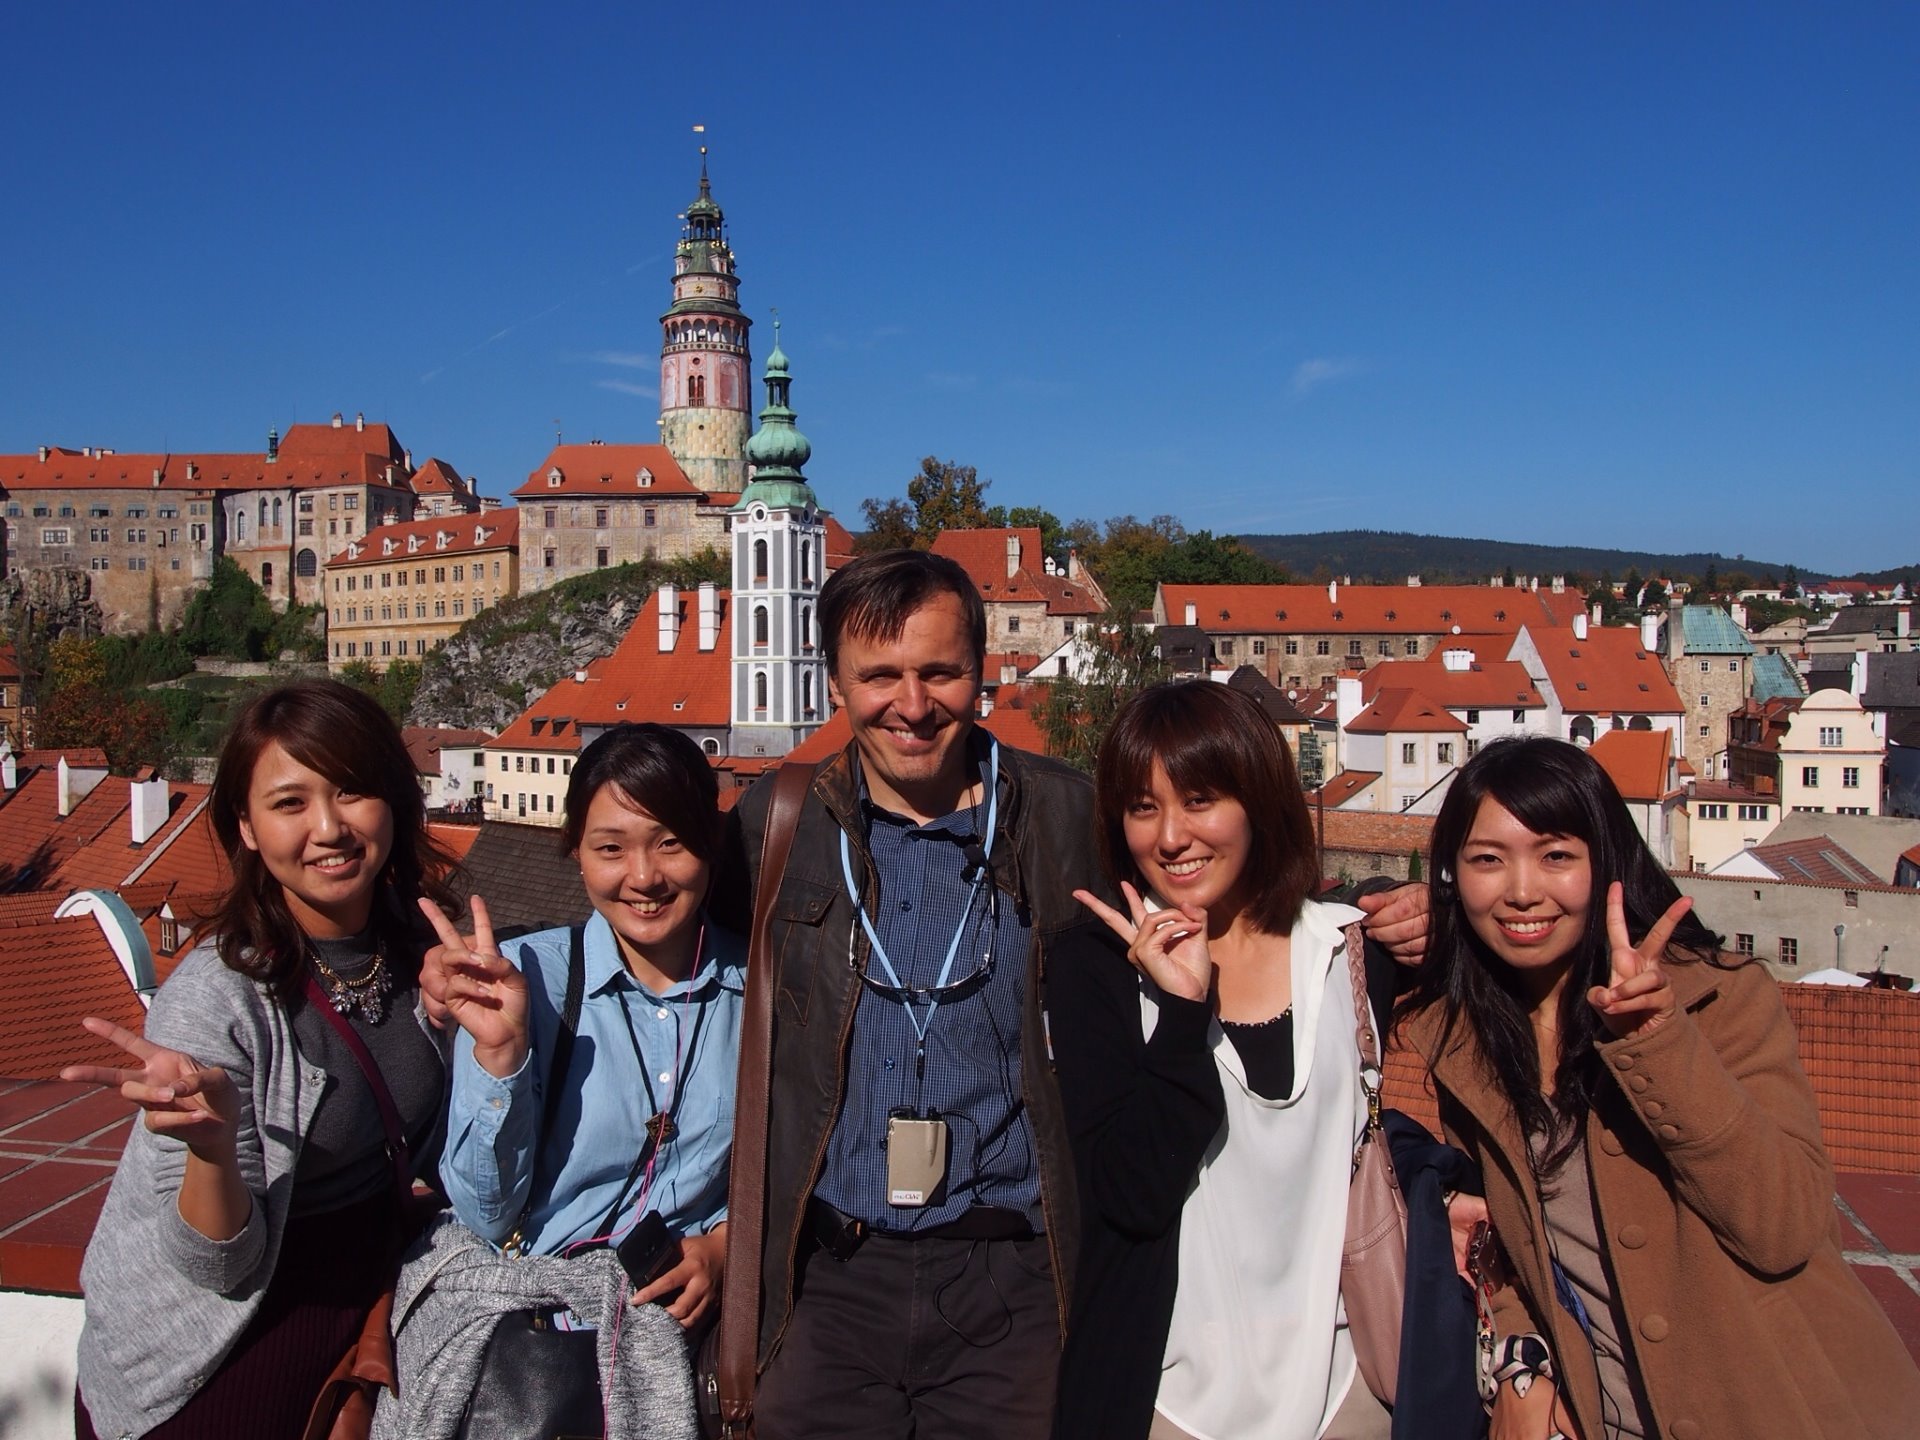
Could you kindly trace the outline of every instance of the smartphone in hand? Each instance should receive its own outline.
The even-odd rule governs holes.
[[[616,1255],[636,1290],[650,1283],[669,1267],[676,1253],[676,1244],[659,1212],[649,1210],[636,1224],[616,1249]]]

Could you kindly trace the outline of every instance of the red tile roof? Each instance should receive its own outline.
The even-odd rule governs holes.
[[[409,726],[402,729],[402,736],[417,775],[441,774],[440,754],[444,748],[466,749],[483,747],[494,739],[493,734],[483,730],[436,727]]]
[[[1748,847],[1746,853],[1784,880],[1848,887],[1885,887],[1890,881],[1876,873],[1836,842],[1824,835]]]
[[[0,810],[0,887],[45,889],[74,854],[97,838],[126,807],[128,781],[123,777],[107,776],[63,818],[58,813],[58,777],[56,768],[42,766],[24,778]]]
[[[822,516],[826,533],[824,548],[826,569],[830,573],[843,567],[851,562],[855,555],[853,537],[843,524],[829,513]]]
[[[951,559],[962,566],[987,601],[1007,603],[1031,602],[1044,605],[1049,615],[1096,615],[1104,609],[1103,596],[1089,582],[1045,573],[1043,541],[1038,526],[943,531],[934,539],[933,552]],[[1007,563],[1009,538],[1019,543],[1019,561],[1014,574],[1009,576]]]
[[[1765,795],[1741,786],[1713,780],[1698,780],[1692,786],[1689,793],[1690,800],[1700,801],[1778,805],[1778,796]]]
[[[97,747],[69,747],[64,749],[30,749],[16,752],[16,764],[22,770],[30,766],[56,767],[60,758],[66,758],[70,768],[78,768],[106,770],[110,765],[105,751]]]
[[[1562,710],[1569,714],[1585,712],[1667,714],[1683,714],[1682,702],[1658,657],[1642,648],[1639,630],[1625,627],[1591,627],[1585,640],[1576,639],[1570,631],[1528,628]]]
[[[136,846],[132,841],[130,796],[123,782],[118,788],[123,803],[94,839],[73,853],[60,867],[47,888],[75,889],[84,888],[117,889],[147,859],[160,853],[186,830],[197,814],[211,786],[185,783],[169,783],[168,818],[145,843]],[[119,777],[109,777],[100,788],[105,791]]]
[[[556,446],[541,465],[511,495],[529,504],[543,497],[576,497],[584,495],[703,495],[701,491],[691,483],[664,444],[613,445],[596,443]],[[642,470],[651,471],[651,484],[643,490],[638,478]],[[561,473],[561,484],[551,485],[549,475],[556,469]]]
[[[451,465],[437,458],[430,458],[410,478],[410,486],[416,495],[423,496],[441,494],[464,496],[471,493],[471,487]]]
[[[223,895],[231,882],[231,872],[227,857],[214,835],[209,814],[203,807],[182,827],[180,832],[137,878],[141,882],[169,886],[175,895]]]
[[[1329,810],[1324,811],[1325,848],[1368,853],[1406,855],[1416,850],[1426,856],[1430,847],[1433,817],[1404,814]],[[1316,829],[1321,823],[1321,812],[1314,811]]]
[[[1519,661],[1477,658],[1464,670],[1449,669],[1438,652],[1425,660],[1382,660],[1363,673],[1362,698],[1371,701],[1382,687],[1415,689],[1450,709],[1481,709],[1543,708],[1546,702]]]
[[[1589,750],[1590,755],[1610,777],[1624,799],[1641,802],[1658,801],[1669,793],[1668,776],[1672,747],[1669,731],[1607,731],[1595,739]]]
[[[1345,770],[1336,775],[1317,791],[1309,791],[1308,796],[1308,805],[1323,804],[1329,809],[1333,809],[1351,799],[1381,778],[1381,772],[1370,772],[1354,770]]]
[[[16,650],[10,643],[0,641],[0,681],[11,683],[18,682],[22,677]]]
[[[50,919],[64,895],[43,891],[27,891],[0,896],[0,927],[14,927],[40,924]]]
[[[1372,703],[1346,727],[1350,733],[1377,734],[1416,732],[1464,734],[1468,728],[1465,722],[1452,714],[1446,707],[1416,690],[1397,688],[1386,688],[1378,691]]]
[[[474,514],[439,516],[379,526],[353,542],[325,562],[330,569],[376,564],[413,555],[422,559],[517,549],[520,514],[514,509],[502,509]],[[439,543],[442,536],[447,537],[444,547]]]
[[[479,836],[480,828],[478,824],[456,824],[431,820],[427,827],[429,835],[457,860],[463,860]]]
[[[1013,748],[1039,754],[1050,754],[1045,733],[1040,722],[1039,709],[1048,691],[1044,684],[1026,683],[1002,685],[996,691],[993,710],[978,722],[1003,744]]]
[[[349,484],[386,486],[391,465],[396,487],[403,478],[399,457],[371,451],[365,446],[293,446],[294,432],[328,428],[295,426],[274,461],[262,453],[219,454],[203,453],[85,453],[55,448],[43,462],[37,455],[0,456],[0,488],[11,490],[105,489],[117,490],[208,491],[302,488]]]
[[[1195,605],[1197,625],[1211,633],[1350,633],[1425,635],[1513,635],[1523,626],[1566,627],[1585,607],[1583,597],[1574,589],[1555,596],[1551,591],[1469,586],[1340,585],[1331,598],[1325,585],[1209,585],[1163,584],[1160,589],[1169,623],[1183,624],[1186,604]]]
[[[559,680],[501,732],[490,748],[505,750],[549,750],[573,753],[579,749],[579,725],[650,721],[678,727],[725,727],[731,722],[732,610],[730,591],[719,590],[720,622],[713,650],[699,651],[698,591],[680,591],[681,622],[673,651],[659,651],[659,592],[651,593],[624,637],[611,653],[585,666],[584,681],[571,675]]]
[[[7,1000],[0,1008],[0,1076],[33,1079],[56,1079],[62,1065],[74,1063],[114,1063],[119,1051],[82,1030],[80,1020],[93,1014],[136,1031],[144,1025],[145,1010],[98,922],[90,916],[77,916],[28,927],[0,928],[0,974],[5,976]]]

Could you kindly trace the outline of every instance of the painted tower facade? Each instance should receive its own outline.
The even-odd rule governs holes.
[[[738,304],[739,281],[721,207],[712,199],[703,146],[699,194],[687,210],[675,257],[672,304],[663,317],[660,438],[695,487],[710,493],[738,494],[747,483],[745,452],[751,428],[749,324]]]
[[[761,427],[745,448],[753,475],[732,511],[733,557],[733,651],[731,753],[737,756],[785,756],[827,719],[826,673],[818,642],[815,610],[824,575],[826,529],[818,503],[801,470],[810,456],[810,444],[794,424],[787,359],[779,345],[776,319],[774,347],[765,374],[768,402],[760,415]]]

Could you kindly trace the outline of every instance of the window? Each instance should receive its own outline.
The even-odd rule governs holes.
[[[413,572],[415,584],[424,585],[426,582],[426,569],[423,567],[417,569]],[[403,570],[401,583],[406,584],[405,573]]]
[[[550,548],[543,551],[542,562],[543,568],[550,570],[555,568],[556,560],[556,552]]]
[[[1847,890],[1843,892],[1844,898],[1844,905],[1848,908],[1857,908],[1859,901],[1859,892],[1856,890]]]
[[[1404,648],[1405,655],[1412,657],[1417,657],[1419,650],[1419,640],[1416,638],[1405,641]]]
[[[1704,724],[1698,727],[1698,733],[1701,738],[1707,738],[1710,734],[1710,726]]]
[[[1319,656],[1326,656],[1330,655],[1330,641],[1325,639],[1321,639],[1315,642],[1315,653]]]
[[[1401,745],[1401,764],[1410,766],[1416,764],[1417,746],[1415,742],[1406,742]]]
[[[146,509],[144,505],[129,505],[125,511],[126,519],[146,519]]]
[[[757,582],[766,582],[769,577],[769,549],[765,539],[756,539],[753,543],[753,579]]]
[[[1801,783],[1808,788],[1817,788],[1819,784],[1819,768],[1815,766],[1802,766]]]
[[[508,762],[506,755],[502,755],[500,758],[500,768],[503,773],[507,770]]]
[[[1842,788],[1853,789],[1860,788],[1860,767],[1848,766],[1842,768]]]
[[[643,510],[643,528],[655,528],[657,513],[653,507],[648,507]]]
[[[1742,821],[1756,822],[1765,822],[1768,818],[1769,806],[1755,804],[1742,804],[1737,807],[1737,818]]]
[[[1704,708],[1710,704],[1710,696],[1702,692],[1698,698],[1698,706]]]
[[[465,577],[463,565],[455,564],[452,569],[452,578],[455,583],[459,583],[463,582]]]
[[[445,584],[447,577],[446,566],[435,566],[433,572],[433,579],[436,584]]]
[[[594,526],[599,529],[607,528],[609,523],[609,510],[605,507],[597,507],[594,512]]]
[[[1449,742],[1437,742],[1436,755],[1438,763],[1445,765],[1453,764],[1453,744]]]
[[[1008,634],[1019,634],[1021,629],[1021,621],[1018,615],[1008,617]]]
[[[1824,748],[1837,748],[1843,744],[1843,732],[1841,727],[1835,726],[1822,726],[1819,730],[1819,745]]]
[[[452,603],[452,608],[454,616],[459,617],[464,614],[464,599],[456,597]]]
[[[1727,667],[1729,672],[1734,673],[1738,673],[1739,669],[1739,662],[1736,660],[1729,660]]]
[[[1234,653],[1234,641],[1230,639],[1223,639],[1218,644],[1218,653],[1223,657],[1231,657]]]
[[[298,535],[310,538],[314,533],[314,521],[310,518],[303,518],[298,521]]]
[[[358,509],[359,499],[360,497],[356,494],[347,494],[343,500],[343,508],[348,511],[354,511]]]
[[[1734,940],[1735,954],[1751,957],[1755,952],[1754,947],[1754,936],[1750,933],[1736,933]]]
[[[1468,759],[1470,759],[1477,754],[1480,748],[1480,740],[1470,738],[1465,742],[1466,746],[1465,752]]]
[[[766,606],[761,605],[754,607],[753,618],[753,642],[756,648],[764,649],[769,644],[769,613]]]
[[[109,558],[104,556],[90,558],[89,569],[97,571],[106,571],[111,569],[111,562]]]
[[[65,546],[71,544],[72,529],[63,527],[43,528],[41,535],[41,544],[47,546]],[[129,532],[128,539],[133,541],[133,532]]]
[[[391,640],[381,640],[381,652],[382,656],[391,656]]]
[[[1384,639],[1377,641],[1377,654],[1384,657],[1391,655],[1391,641]]]
[[[557,521],[557,507],[548,506],[543,508],[542,515],[542,522],[545,528],[554,528]]]
[[[556,762],[555,757],[548,757],[546,760],[546,773],[550,775],[556,773]]]
[[[94,543],[105,543],[110,542],[110,531],[108,527],[89,527],[89,542]]]
[[[1267,652],[1267,642],[1264,640],[1257,639],[1252,642],[1252,652],[1255,657],[1264,657]]]
[[[1299,642],[1295,639],[1287,639],[1284,643],[1284,654],[1294,656],[1299,654]]]
[[[754,705],[757,712],[764,712],[768,706],[768,680],[765,672],[755,674],[754,680]]]
[[[1797,937],[1779,937],[1779,962],[1784,965],[1796,965],[1798,956],[1797,951]]]
[[[1710,661],[1704,659],[1699,661],[1698,668],[1701,673],[1708,673],[1710,670]]]
[[[1362,642],[1357,639],[1350,639],[1347,646],[1347,653],[1349,657],[1359,657],[1363,654]]]
[[[1723,803],[1703,803],[1698,808],[1698,818],[1705,820],[1724,820],[1728,818],[1728,806]]]
[[[1517,708],[1511,711],[1511,722],[1517,725],[1524,723],[1525,717],[1525,709]]]
[[[514,758],[514,768],[517,773],[524,773],[524,757],[517,754]]]
[[[147,561],[145,557],[133,557],[128,560],[127,566],[128,570],[141,571],[147,570]]]

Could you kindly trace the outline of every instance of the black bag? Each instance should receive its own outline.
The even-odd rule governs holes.
[[[483,1353],[480,1378],[462,1421],[459,1436],[482,1440],[602,1440],[604,1425],[595,1330],[567,1331],[554,1328],[548,1311],[518,1311],[500,1317]]]

